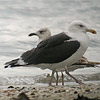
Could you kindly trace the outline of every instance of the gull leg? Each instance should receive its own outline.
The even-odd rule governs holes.
[[[65,66],[65,71],[67,75],[68,75],[72,78],[78,83],[81,85],[85,83],[82,83],[82,81],[77,79],[69,73],[66,67]]]
[[[52,81],[54,76],[55,70],[52,70],[52,73],[51,78],[49,84],[50,87],[52,85]]]
[[[64,85],[64,75],[62,71],[61,70],[62,78],[62,85]]]
[[[56,86],[58,86],[58,81],[59,75],[58,77],[58,72],[56,70],[56,78],[57,78],[56,82]]]

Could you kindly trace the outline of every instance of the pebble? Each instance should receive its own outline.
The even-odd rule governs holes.
[[[100,99],[96,98],[92,98],[92,99],[84,96],[82,95],[83,96],[77,95],[79,96],[75,99],[73,100],[100,100]]]
[[[75,91],[74,94],[77,94],[79,92]]]
[[[30,100],[28,96],[24,93],[23,92],[19,94],[17,98],[13,98],[13,100]]]
[[[30,86],[32,87],[27,86],[25,87],[21,87],[21,86],[12,88],[5,90],[0,90],[0,100],[100,100],[100,84],[97,85],[95,84],[88,85],[88,84],[84,86],[76,85],[71,86],[69,85],[61,87],[63,86],[56,86],[46,87],[48,86],[44,87],[40,86],[38,87]],[[87,96],[87,99],[83,99],[81,98],[86,98]],[[90,98],[92,97],[93,99]]]
[[[14,88],[14,86],[10,85],[12,86],[7,87],[10,88]]]

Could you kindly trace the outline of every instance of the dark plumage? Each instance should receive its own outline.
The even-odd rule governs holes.
[[[35,64],[48,63],[48,64],[53,63],[57,63],[62,61],[68,58],[74,53],[76,52],[80,45],[80,44],[79,42],[75,40],[76,41],[70,41],[71,38],[64,34],[65,33],[62,33],[55,35],[51,37],[50,38],[43,41],[39,43],[36,49],[32,52],[29,53],[31,53],[29,57],[26,59],[21,58],[23,59],[25,63],[31,64]],[[59,52],[60,50],[60,54]]]

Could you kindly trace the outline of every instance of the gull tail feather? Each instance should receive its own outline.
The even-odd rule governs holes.
[[[18,63],[19,59],[19,58],[12,60],[8,62],[6,62],[4,68],[14,67],[23,66]]]

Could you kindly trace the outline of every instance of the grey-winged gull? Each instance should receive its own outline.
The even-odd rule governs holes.
[[[35,49],[27,59],[20,59],[20,61],[16,63],[18,64],[16,64],[12,66],[25,65],[31,65],[31,64],[37,67],[39,67],[43,69],[49,68],[50,69],[54,71],[55,70],[59,71],[60,70],[65,69],[66,74],[70,75],[67,70],[65,66],[67,66],[67,67],[73,64],[74,63],[75,63],[82,57],[86,50],[87,50],[88,46],[89,39],[87,34],[85,33],[87,32],[96,33],[96,31],[88,28],[85,24],[84,22],[80,21],[75,21],[73,22],[72,22],[68,29],[68,31],[67,33],[65,32],[60,33],[56,35],[52,36],[49,38],[39,43]],[[23,62],[24,62],[24,64],[20,63]],[[73,79],[72,75],[71,76]],[[76,82],[78,82],[77,80]]]
[[[27,36],[31,36],[35,35],[39,37],[39,42],[43,40],[48,39],[50,36],[51,38],[51,31],[47,28],[42,28],[40,29],[36,32],[35,33],[31,33]]]
[[[32,49],[27,51],[23,53],[20,57],[20,58],[15,59],[5,63],[5,68],[17,66],[24,66],[23,65],[24,62],[20,62],[23,63],[18,65],[18,64],[22,58],[23,60],[27,59],[29,59],[27,58],[31,55],[35,48]],[[35,35],[39,37],[39,42],[41,42],[43,40],[48,39],[51,35],[51,33],[49,29],[47,28],[43,28],[39,29],[37,32],[33,33],[30,33],[29,36]]]

